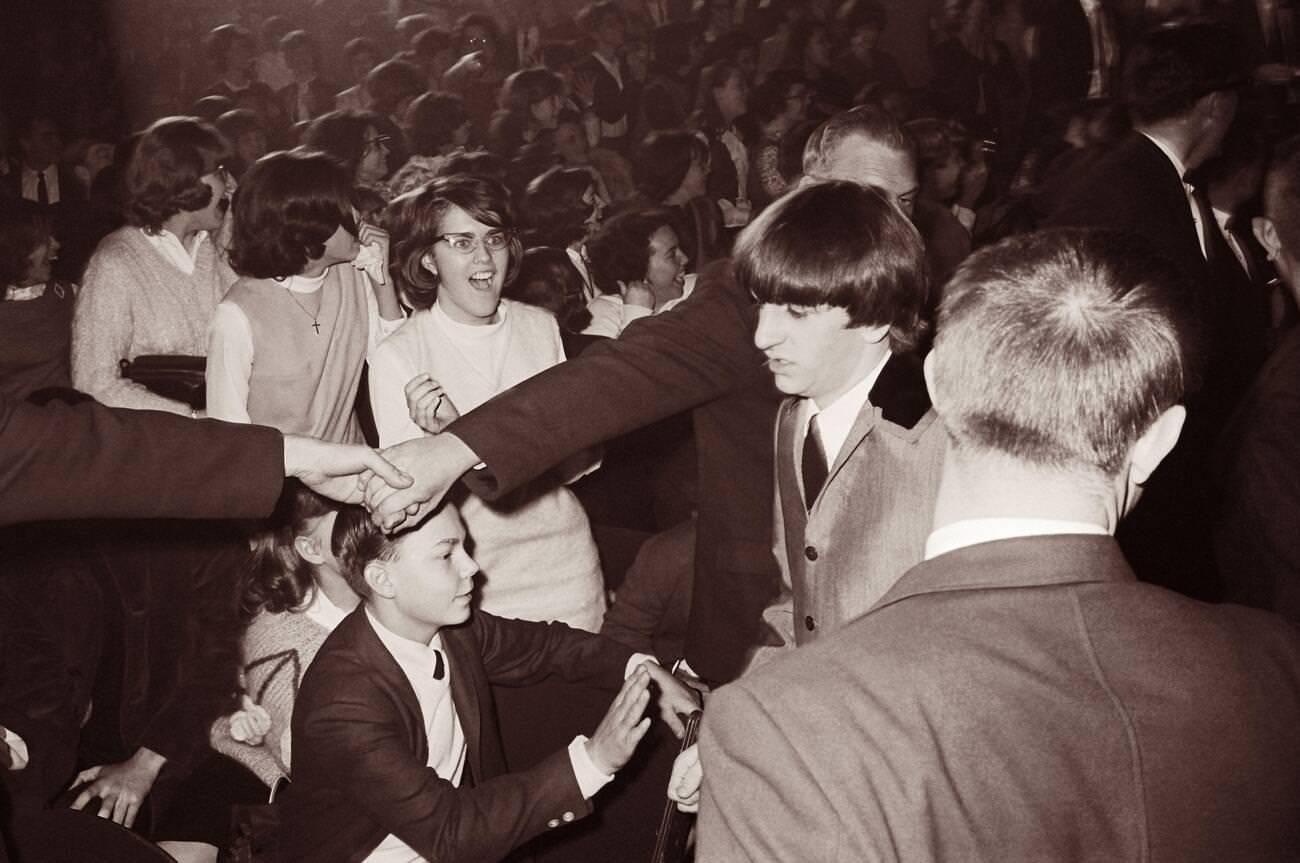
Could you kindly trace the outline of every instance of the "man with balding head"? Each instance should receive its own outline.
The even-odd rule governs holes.
[[[761,612],[778,597],[780,580],[772,554],[773,427],[780,396],[752,339],[758,315],[753,299],[734,280],[729,260],[704,270],[692,298],[668,313],[638,322],[625,333],[527,381],[463,417],[442,434],[406,443],[389,454],[418,478],[411,493],[371,498],[377,513],[394,525],[424,500],[437,500],[463,473],[472,491],[493,500],[579,450],[685,410],[692,410],[699,461],[699,498],[694,586],[686,651],[689,666],[708,681],[723,682],[737,676],[751,650],[765,639]],[[915,166],[905,137],[883,113],[861,107],[832,118],[813,139],[805,159],[811,175],[818,179],[839,179],[877,186],[906,210],[916,190]]]
[[[1203,604],[1137,580],[1111,535],[1182,430],[1187,367],[1176,277],[1167,266],[1123,236],[1071,230],[1016,237],[973,255],[947,285],[925,376],[949,443],[924,562],[909,570],[868,613],[839,631],[714,692],[704,719],[700,748],[704,777],[697,858],[702,863],[742,861],[1143,860],[1155,863],[1293,859],[1300,835],[1300,633],[1273,615],[1239,607]]]

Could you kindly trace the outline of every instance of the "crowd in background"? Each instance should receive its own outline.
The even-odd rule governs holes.
[[[1136,8],[1108,2],[949,0],[928,15],[927,83],[881,45],[899,13],[872,0],[603,0],[577,8],[552,0],[498,8],[489,4],[145,1],[16,11],[25,43],[6,53],[0,123],[0,389],[9,399],[82,401],[275,426],[285,432],[383,447],[438,431],[501,392],[707,290],[698,273],[730,256],[736,234],[801,181],[806,143],[827,119],[866,105],[906,133],[918,181],[905,195],[937,289],[973,250],[1035,228],[1081,164],[1122,144],[1134,130],[1120,81],[1125,54],[1143,32],[1189,10],[1224,20],[1251,71],[1223,143],[1186,178],[1203,197],[1241,282],[1232,310],[1233,373],[1210,378],[1212,421],[1197,452],[1207,460],[1262,365],[1296,322],[1295,302],[1251,226],[1274,147],[1295,131],[1295,9],[1274,3],[1272,28],[1248,29],[1232,2]],[[360,597],[338,560],[337,508],[306,490],[287,495],[270,524],[99,523],[22,525],[0,535],[0,624],[5,627],[0,705],[44,710],[38,735],[7,754],[9,809],[110,800],[101,812],[187,859],[205,859],[232,842],[232,809],[261,802],[289,772],[288,726],[301,669]],[[476,601],[487,612],[602,632],[669,663],[683,654],[698,490],[689,413],[625,435],[491,504],[469,495],[459,507],[486,579]],[[507,763],[519,770],[567,738],[549,730],[605,709],[567,688],[497,692]],[[654,827],[667,757],[661,754],[594,829],[533,849],[544,859],[613,859],[645,839],[626,820]],[[159,392],[122,365],[155,356],[204,358],[199,393]],[[1205,572],[1178,587],[1214,601],[1232,593],[1222,573]],[[638,552],[673,580],[639,582]],[[1021,44],[1004,42],[1011,17]]]

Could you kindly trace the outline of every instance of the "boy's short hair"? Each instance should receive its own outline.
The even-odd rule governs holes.
[[[340,507],[331,532],[331,550],[339,564],[340,572],[351,589],[364,600],[370,599],[372,592],[365,578],[365,568],[370,562],[378,560],[391,561],[396,555],[403,532],[388,534],[374,524],[369,513],[362,506],[349,505]]]
[[[230,264],[237,274],[254,278],[283,278],[301,273],[309,261],[323,256],[326,241],[341,227],[355,235],[357,227],[353,213],[353,180],[344,163],[322,152],[299,148],[269,154],[258,160],[244,175],[234,195],[232,233],[229,254]]]
[[[811,307],[830,306],[846,309],[851,326],[889,326],[891,350],[902,353],[916,347],[922,335],[928,287],[928,270],[923,243],[914,226],[889,198],[876,188],[846,181],[820,181],[801,186],[771,204],[738,237],[732,259],[737,280],[758,302]]]
[[[939,311],[933,361],[932,397],[956,448],[996,452],[1038,466],[1114,477],[1137,440],[1165,410],[1180,400],[1189,375],[1186,324],[1178,298],[1187,291],[1175,269],[1136,238],[1116,233],[1081,229],[1059,229],[1013,237],[975,253],[962,264],[947,285]]]

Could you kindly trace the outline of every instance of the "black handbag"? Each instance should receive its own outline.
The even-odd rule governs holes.
[[[142,385],[159,396],[187,403],[193,409],[200,410],[205,407],[206,395],[205,372],[207,359],[202,356],[176,355],[141,355],[131,360],[123,359],[120,363],[122,377]]]

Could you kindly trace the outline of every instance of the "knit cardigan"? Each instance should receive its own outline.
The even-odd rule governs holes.
[[[252,701],[266,711],[270,718],[270,728],[260,740],[245,742],[235,740],[230,733],[230,717],[223,717],[213,724],[210,735],[213,748],[247,767],[270,788],[279,778],[288,776],[291,755],[289,733],[293,708],[302,677],[329,633],[328,629],[301,612],[270,613],[263,611],[252,620],[243,640],[243,670],[245,691]]]
[[[219,299],[236,279],[210,237],[202,241],[192,274],[186,274],[165,258],[139,227],[126,226],[108,235],[98,246],[87,267],[73,317],[71,362],[73,385],[108,406],[149,409],[189,415],[189,405],[159,396],[121,376],[119,362],[142,355],[159,354],[203,356],[207,351],[207,330]]]

